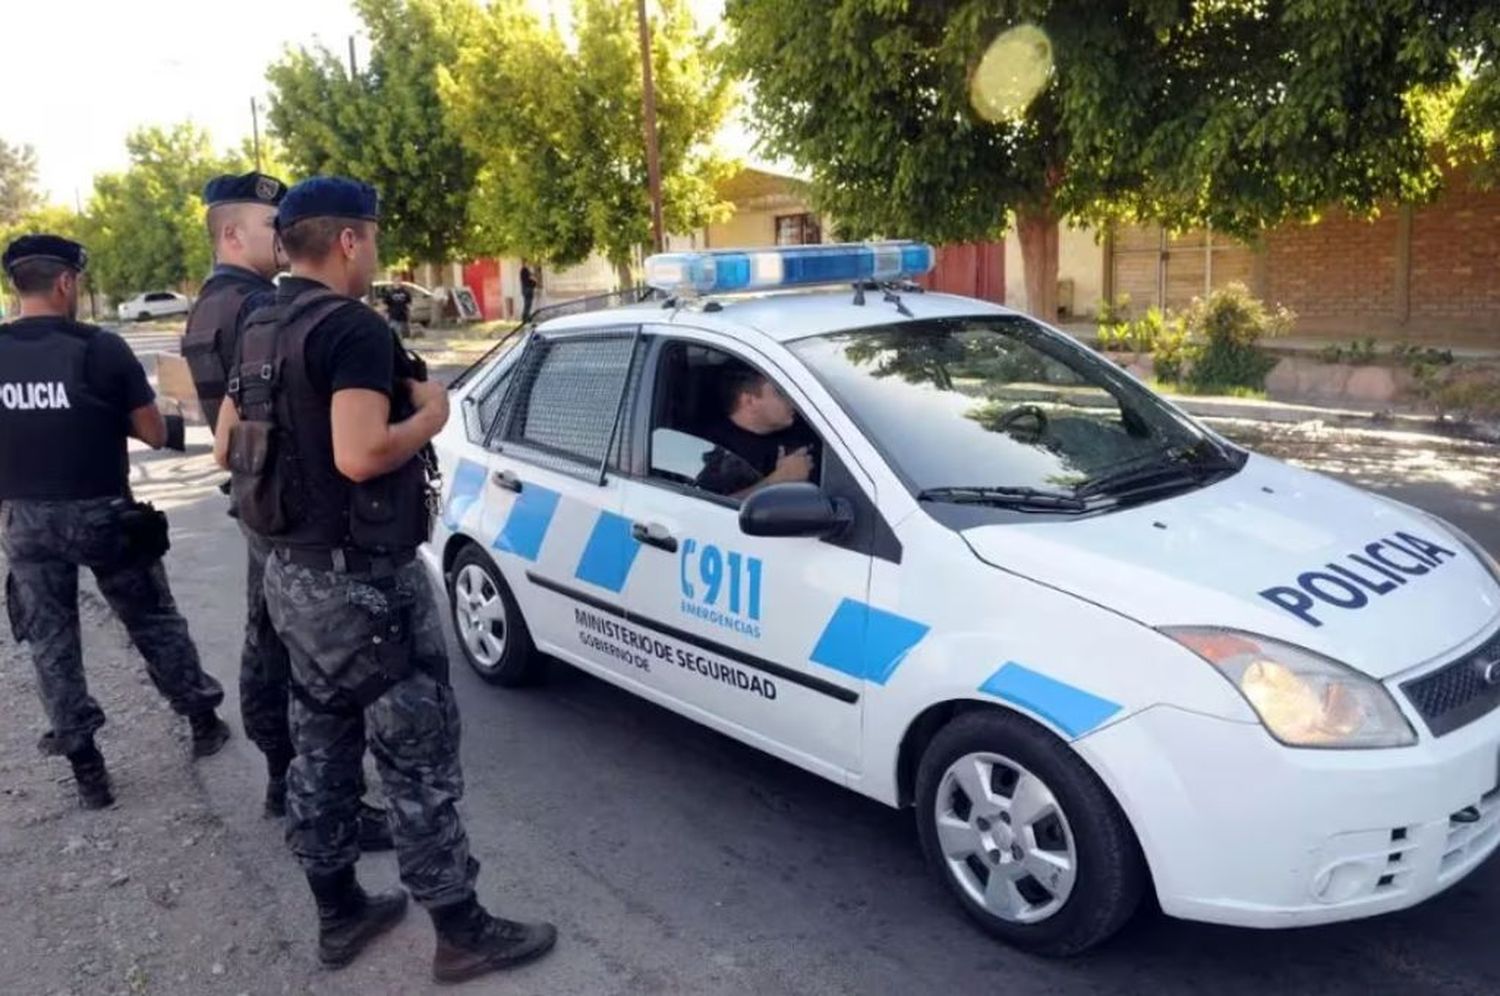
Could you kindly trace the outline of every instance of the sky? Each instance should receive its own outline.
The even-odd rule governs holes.
[[[367,48],[358,19],[347,0],[255,0],[231,5],[220,0],[32,0],[7,4],[0,26],[0,134],[7,142],[32,145],[37,151],[41,185],[50,200],[67,205],[88,199],[94,175],[126,166],[125,136],[138,126],[191,120],[209,131],[217,147],[232,148],[251,133],[250,98],[260,97],[264,129],[265,68],[287,48],[323,44],[342,54],[352,33],[356,38],[356,58],[362,62]],[[753,159],[750,138],[736,122],[720,138],[726,152]],[[718,22],[723,0],[691,0],[701,24]],[[564,24],[569,0],[529,0],[539,10],[555,8]]]

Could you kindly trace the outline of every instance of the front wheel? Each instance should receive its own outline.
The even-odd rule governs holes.
[[[1023,717],[996,709],[963,713],[938,732],[923,755],[917,778],[917,826],[928,862],[973,918],[996,937],[1041,955],[1064,956],[1080,953],[1106,940],[1131,918],[1148,885],[1145,865],[1131,828],[1107,788],[1062,740]]]
[[[151,320],[151,314],[145,310],[137,314],[136,319],[139,322],[145,322]]]
[[[454,562],[448,591],[458,641],[470,666],[486,682],[503,686],[517,686],[535,682],[543,672],[544,662],[535,647],[518,605],[495,564],[480,548],[470,545],[461,550]]]

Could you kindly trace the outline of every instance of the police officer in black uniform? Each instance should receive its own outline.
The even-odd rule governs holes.
[[[288,188],[279,179],[255,171],[241,175],[222,175],[209,180],[203,192],[216,263],[189,316],[181,350],[190,367],[203,414],[210,427],[215,427],[226,387],[236,363],[241,325],[254,307],[274,301],[274,277],[284,263],[275,230],[276,210]],[[263,581],[268,542],[240,522],[247,546],[247,616],[239,679],[241,715],[246,734],[265,756],[269,775],[263,808],[268,818],[285,816],[286,773],[294,754],[288,716],[288,663],[286,650],[267,615]],[[359,814],[360,844],[363,850],[385,850],[393,846],[385,811],[362,802]]]
[[[358,856],[350,814],[358,798],[354,783],[366,732],[388,799],[402,881],[429,911],[438,937],[432,972],[439,981],[458,981],[538,957],[553,946],[556,931],[549,924],[524,924],[494,917],[478,903],[474,889],[478,868],[456,807],[464,790],[459,754],[460,724],[435,593],[415,550],[430,534],[428,479],[423,453],[449,417],[446,389],[431,382],[379,315],[364,303],[377,266],[377,193],[366,184],[337,177],[315,177],[293,186],[280,205],[277,225],[293,271],[279,286],[275,306],[257,310],[243,328],[238,382],[221,414],[214,452],[231,472],[240,515],[268,537],[274,549],[266,567],[266,595],[271,616],[291,655],[292,728],[297,754],[289,775],[288,837],[303,866],[319,913],[319,960],[340,967],[405,914],[405,892],[366,895],[354,875]]]
[[[26,235],[9,244],[0,261],[21,302],[20,317],[0,328],[0,539],[8,559],[7,606],[14,635],[30,644],[40,694],[52,728],[42,741],[43,752],[65,755],[72,764],[82,804],[97,809],[114,802],[104,760],[92,737],[106,717],[88,692],[82,661],[77,600],[78,567],[91,568],[101,591],[145,659],[150,679],[175,710],[189,719],[194,757],[216,754],[230,734],[215,712],[224,695],[220,685],[203,671],[186,623],[173,601],[161,559],[168,547],[166,517],[131,500],[126,438],[133,436],[153,447],[182,448],[182,419],[162,416],[138,359],[118,335],[76,321],[79,278],[87,262],[83,246],[50,235]]]

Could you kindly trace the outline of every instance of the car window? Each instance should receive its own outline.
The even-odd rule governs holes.
[[[620,413],[638,339],[637,329],[619,330],[558,338],[535,337],[528,346],[512,384],[507,385],[503,401],[496,402],[509,411],[503,441],[525,445],[540,461],[573,470],[580,466],[604,470],[606,456],[617,441]]]
[[[498,358],[463,402],[466,433],[470,441],[481,444],[490,439],[503,414],[508,408],[506,402],[522,348],[518,346]]]
[[[735,503],[769,479],[821,481],[822,442],[776,382],[745,361],[722,350],[693,343],[670,342],[660,352],[649,442],[648,478],[701,495],[705,499]]]
[[[914,490],[1021,488],[1074,491],[1136,465],[1155,462],[1204,444],[1204,433],[1107,362],[1017,315],[909,322],[797,340],[790,347],[826,385]]]
[[[167,300],[169,299],[169,295],[158,292],[152,292],[145,295],[145,300],[149,302],[157,302]]]

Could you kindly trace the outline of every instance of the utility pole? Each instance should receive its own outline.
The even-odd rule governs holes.
[[[644,125],[652,216],[654,250],[661,253],[665,247],[663,225],[661,180],[656,119],[656,105],[651,58],[651,36],[646,10],[646,0],[637,0],[637,5],[642,63],[643,85]]]
[[[86,273],[82,279],[88,289],[90,308],[90,319],[97,320],[98,315],[97,300],[92,280]],[[83,214],[79,189],[76,185],[74,190],[75,200],[75,214],[81,223]]]
[[[357,68],[355,52],[355,37],[351,34],[348,38],[348,54],[350,79],[353,80],[357,75]]]
[[[260,172],[262,168],[258,126],[258,110],[256,98],[252,96],[250,100],[250,105],[252,121],[253,147],[256,171]]]

